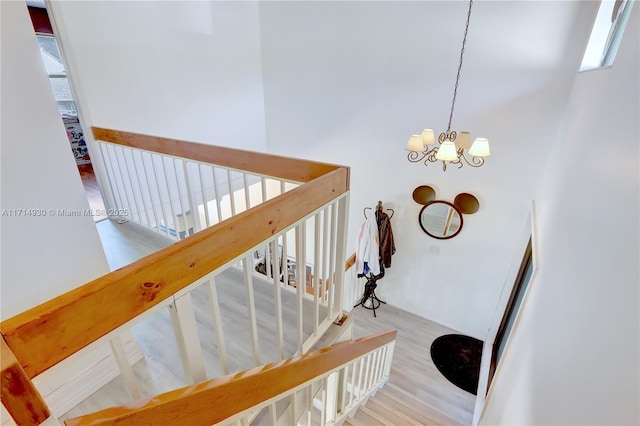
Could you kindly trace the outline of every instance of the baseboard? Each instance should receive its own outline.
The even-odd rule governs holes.
[[[87,351],[81,351],[66,359],[33,379],[35,385],[42,395],[50,410],[56,418],[63,415],[119,375],[120,371],[109,344],[104,344]],[[122,340],[128,360],[131,365],[143,358],[143,354],[130,332],[122,334]]]

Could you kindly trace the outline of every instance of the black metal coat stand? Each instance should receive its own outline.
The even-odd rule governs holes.
[[[382,269],[381,274],[376,276],[372,273],[366,278],[368,278],[363,295],[358,304],[354,305],[354,307],[361,306],[365,308],[373,311],[374,317],[377,317],[376,313],[376,309],[380,307],[380,304],[386,304],[386,302],[378,298],[375,293],[375,289],[377,286],[377,280],[384,276],[384,272]],[[357,277],[363,277],[366,275],[362,274]],[[366,304],[369,300],[369,306]]]
[[[364,292],[358,304],[354,305],[354,308],[360,306],[373,311],[374,317],[377,317],[376,310],[382,304],[387,304],[376,296],[375,291],[379,279],[383,278],[385,274],[384,269],[382,251],[381,247],[379,259],[380,265],[380,272],[377,276],[370,272],[368,276],[365,274],[358,274],[357,278],[367,277],[367,282],[365,286]],[[386,209],[391,212],[390,216],[383,212],[383,205],[381,200],[376,206],[375,215],[379,233],[383,219],[386,218],[384,236],[391,245],[386,247],[392,247],[391,255],[395,252],[395,248],[391,231],[390,219],[394,213],[393,209]],[[372,208],[366,207],[363,211],[365,219],[367,219],[366,211]],[[390,258],[387,261],[387,267],[390,266]],[[381,240],[384,237],[380,236]]]

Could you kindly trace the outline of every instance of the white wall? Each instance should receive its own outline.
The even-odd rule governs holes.
[[[70,2],[51,2],[49,11],[56,23],[57,35],[67,58],[69,71],[77,89],[85,125],[104,127],[259,151],[265,151],[264,114],[257,2],[193,1],[74,1]]]
[[[89,208],[72,152],[47,77],[25,3],[18,1],[1,1],[1,82],[2,86],[1,113],[2,124],[1,131],[1,248],[2,254],[1,281],[1,316],[5,319],[109,272],[108,265],[92,217],[59,217],[51,215],[48,209],[62,209],[77,210]],[[10,209],[44,209],[46,216],[11,215]]]
[[[441,165],[409,164],[404,147],[410,134],[431,126],[437,133],[446,130],[468,3],[462,2],[431,1],[425,2],[265,2],[259,5],[268,151],[351,166],[351,206],[348,241],[352,252],[365,207],[374,207],[379,199],[396,212],[392,220],[397,249],[391,268],[379,283],[378,295],[389,303],[480,338],[485,337],[516,243],[514,237],[522,229],[552,141],[565,105],[580,53],[574,46],[589,36],[586,7],[578,2],[479,2],[474,5],[452,129],[472,131],[472,136],[490,137],[493,153],[483,168],[442,171]],[[481,201],[478,214],[464,216],[465,226],[457,238],[445,241],[432,239],[421,231],[417,219],[421,207],[410,197],[415,187],[427,184],[436,188],[438,198],[452,201],[459,192],[471,192]],[[527,16],[527,20],[513,18]]]
[[[639,287],[640,229],[639,122],[640,112],[639,27],[640,7],[635,6],[613,68],[582,73],[577,76],[562,134],[557,140],[557,161],[552,162],[541,186],[537,203],[540,252],[540,268],[535,282],[531,283],[528,296],[491,389],[482,424],[640,424],[640,376],[640,294]]]

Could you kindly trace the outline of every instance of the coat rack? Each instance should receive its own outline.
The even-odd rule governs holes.
[[[365,285],[364,292],[358,304],[354,305],[354,308],[360,306],[373,311],[374,317],[377,317],[376,311],[380,306],[382,304],[386,304],[386,302],[378,298],[375,293],[375,288],[376,290],[378,280],[384,277],[385,273],[382,258],[380,258],[380,274],[375,275],[370,271],[368,275],[364,274],[358,274],[357,278],[366,277],[367,281]],[[379,228],[380,224],[378,212],[386,210],[391,212],[388,219],[391,219],[395,213],[393,209],[384,209],[382,201],[378,201],[376,208],[376,218]],[[364,216],[367,220],[367,210],[373,209],[369,207],[365,207],[363,211]]]
[[[376,207],[376,211],[380,211],[384,209],[382,201],[378,201],[378,203]],[[368,210],[372,210],[372,208],[370,207],[365,207],[363,210],[364,216],[366,220],[367,218],[366,211]],[[391,213],[389,216],[389,218],[393,217],[394,213],[395,213],[393,209],[388,208],[388,209],[385,210],[392,212]]]

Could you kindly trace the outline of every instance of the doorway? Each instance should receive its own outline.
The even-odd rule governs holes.
[[[58,108],[61,118],[65,127],[71,150],[78,168],[78,172],[81,178],[93,217],[96,222],[107,218],[105,206],[100,188],[98,184],[92,162],[87,148],[84,131],[79,120],[77,106],[70,85],[60,50],[47,12],[45,8],[32,5],[27,6],[36,35],[42,58]]]

